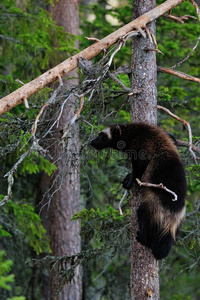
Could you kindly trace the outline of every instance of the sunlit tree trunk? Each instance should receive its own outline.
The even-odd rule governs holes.
[[[52,255],[60,257],[67,255],[68,256],[80,252],[81,248],[80,231],[80,226],[79,222],[71,221],[71,217],[80,210],[80,192],[79,169],[79,162],[78,151],[79,147],[78,128],[74,129],[65,141],[61,140],[62,131],[74,115],[73,106],[75,99],[71,98],[69,105],[65,105],[59,124],[59,128],[56,128],[56,132],[52,138],[52,150],[53,160],[57,160],[57,171],[53,179],[53,189],[50,191],[53,195],[50,206],[50,231]],[[52,18],[56,21],[57,25],[60,25],[64,27],[66,32],[78,35],[79,26],[78,7],[78,1],[76,0],[71,1],[62,0],[58,1],[54,1],[54,5],[51,5],[49,9],[52,14]],[[81,269],[79,266],[75,271],[75,276],[72,282],[65,285],[60,294],[58,300],[77,300],[82,299],[82,286]],[[68,75],[74,78],[64,80],[64,88],[67,89],[78,83],[78,74],[75,70]],[[56,293],[58,281],[56,277],[51,279],[51,300],[56,299]]]
[[[131,101],[131,118],[132,122],[143,122],[155,124],[157,123],[157,91],[156,87],[157,71],[155,51],[150,51],[150,49],[155,48],[155,45],[151,44],[150,40],[141,36],[133,38],[132,51],[132,73],[131,84],[132,88],[140,90],[140,94],[133,94]],[[159,288],[158,263],[151,254],[151,250],[137,242],[136,235],[138,228],[137,217],[136,212],[138,207],[141,202],[141,198],[136,186],[133,190],[133,194],[131,202],[131,299],[138,300],[148,299],[147,295],[150,299],[159,300]],[[133,9],[133,19],[154,8],[156,4],[156,0],[134,0]],[[155,22],[151,22],[147,27],[154,36],[156,32]]]

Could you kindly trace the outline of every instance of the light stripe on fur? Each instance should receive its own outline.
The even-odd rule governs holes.
[[[105,129],[100,132],[107,134],[108,138],[111,139],[112,137],[110,128],[109,127]]]

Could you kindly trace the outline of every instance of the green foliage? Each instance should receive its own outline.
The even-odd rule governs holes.
[[[2,229],[2,225],[0,225],[0,236],[3,237],[12,237],[12,235],[8,232],[6,230]]]
[[[81,219],[82,222],[87,222],[92,219],[98,218],[98,220],[106,221],[106,220],[110,222],[118,221],[122,221],[128,216],[130,216],[130,210],[126,209],[128,210],[122,215],[121,216],[119,210],[114,209],[113,207],[107,204],[106,207],[107,210],[100,212],[100,211],[99,207],[97,210],[93,209],[87,210],[89,209],[84,209],[81,211],[75,214],[72,218],[72,220],[76,220]],[[97,221],[96,223],[98,223]]]
[[[2,54],[0,58],[0,68],[1,72],[0,81],[0,86],[7,93],[10,88],[10,92],[20,86],[15,81],[15,77],[25,82],[38,76],[46,69],[49,67],[49,62],[54,61],[56,65],[62,53],[69,56],[74,50],[74,36],[64,32],[63,28],[56,25],[52,20],[47,11],[41,7],[28,1],[23,7],[19,7],[15,0],[2,0],[0,4],[0,9],[1,13],[0,24],[1,39],[0,44]]]
[[[88,287],[87,294],[88,299],[93,299],[95,294],[104,295],[105,299],[122,299],[122,296],[126,294],[128,298],[127,282],[129,281],[129,257],[127,257],[127,248],[129,248],[129,242],[130,210],[123,208],[123,215],[121,216],[118,210],[107,204],[106,206],[106,210],[94,209],[89,210],[85,209],[73,216],[73,220],[81,219],[81,233],[83,244],[82,260],[83,262],[85,273],[85,283]],[[118,275],[120,269],[120,276]],[[119,289],[116,287],[120,285]]]
[[[6,260],[5,257],[5,251],[0,251],[0,288],[7,289],[5,290],[10,290],[11,288],[10,283],[13,283],[14,281],[14,276],[13,274],[7,275],[6,274],[10,272],[11,268],[12,262],[11,260]]]
[[[157,28],[157,36],[158,46],[164,55],[157,55],[157,62],[159,66],[170,67],[178,63],[176,68],[178,70],[194,76],[199,76],[198,66],[198,62],[200,58],[199,54],[198,47],[196,49],[184,63],[179,63],[184,59],[185,59],[195,45],[200,34],[200,29],[198,21],[199,20],[189,19],[182,24],[164,17],[160,17],[156,22]],[[197,83],[184,80],[167,74],[161,73],[158,77],[158,95],[162,94],[160,101],[161,105],[167,106],[180,116],[190,121],[193,126],[193,134],[198,134],[199,130],[199,114],[197,112],[200,108],[199,94],[200,90],[199,86]],[[195,15],[194,7],[189,2],[185,1],[180,5],[173,9],[172,14],[176,16],[189,15]],[[175,121],[171,124],[174,128],[177,121]],[[166,95],[163,94],[163,91],[167,91]],[[158,0],[158,4],[162,2]],[[170,98],[170,102],[166,103]],[[166,116],[165,118],[165,125],[166,123]]]
[[[41,155],[36,152],[32,152],[31,156],[29,156],[25,158],[20,166],[19,170],[19,174],[36,174],[41,172],[42,171],[43,171],[49,176],[53,175],[52,174],[56,169],[56,165],[52,164],[49,160],[46,159]]]
[[[11,284],[13,284],[15,280],[14,278],[14,274],[7,274],[11,271],[12,261],[10,260],[6,260],[5,255],[5,251],[0,251],[0,289],[2,289],[10,291],[12,287],[11,288]],[[21,296],[20,297],[16,297],[8,298],[8,300],[25,300],[25,297]]]
[[[16,297],[8,298],[8,300],[25,300],[26,298],[22,296],[17,297],[19,296]]]
[[[191,300],[193,299],[189,296],[186,296],[182,294],[178,294],[180,295],[174,295],[172,296],[172,300]]]
[[[188,180],[189,182],[188,190],[190,194],[195,192],[195,190],[198,195],[200,191],[200,163],[199,165],[195,164],[192,164],[188,166],[187,165],[186,169],[189,176]]]
[[[39,215],[34,212],[34,208],[31,206],[27,204],[22,202],[17,204],[12,202],[13,201],[9,201],[6,206],[5,209],[6,213],[14,216],[15,228],[19,228],[17,229],[22,233],[25,240],[35,251],[38,254],[42,252],[48,252],[50,251],[49,244],[49,240],[46,234],[46,231],[43,226],[41,222]]]

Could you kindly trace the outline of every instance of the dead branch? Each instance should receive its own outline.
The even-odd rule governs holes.
[[[5,174],[4,177],[8,177],[8,184],[7,195],[4,197],[2,201],[0,201],[0,206],[1,206],[5,205],[8,201],[12,193],[12,187],[14,183],[14,174],[16,171],[18,167],[27,156],[31,155],[31,153],[35,151],[44,154],[46,154],[46,151],[39,145],[39,141],[35,139],[33,142],[33,143],[29,150],[22,154],[18,161],[15,164],[10,171]]]
[[[160,54],[164,54],[157,48],[156,48],[144,47],[146,48],[142,48],[146,51],[154,51]]]
[[[27,98],[24,98],[24,102],[25,108],[29,109],[30,108],[29,105]]]
[[[157,69],[160,72],[166,73],[171,75],[176,76],[185,80],[191,81],[195,82],[200,83],[200,78],[197,78],[182,72],[174,70],[170,68],[167,68],[158,66]]]
[[[144,48],[145,51],[155,51],[159,53],[159,54],[163,54],[158,48],[155,36],[154,37],[153,33],[151,33],[147,27],[148,26],[144,26],[146,32],[150,41],[150,43],[155,45],[155,48],[147,47]]]
[[[126,74],[130,75],[131,73],[131,68],[128,66],[121,66],[115,70],[112,74],[116,75],[121,74]]]
[[[200,11],[198,5],[194,0],[190,0],[190,1],[195,8],[198,16],[199,22],[200,20]]]
[[[23,99],[25,107],[25,108],[29,109],[29,104],[27,98],[25,98]],[[15,81],[19,83],[23,86],[24,84],[21,80],[17,79]]]
[[[195,77],[179,71],[174,70],[174,69],[158,66],[157,67],[157,71],[160,72],[167,73],[174,76],[181,78],[185,80],[191,81],[195,82],[200,83],[200,78]],[[131,68],[128,66],[121,66],[115,70],[115,71],[111,73],[115,75],[115,76],[122,73],[130,75],[131,73]],[[157,49],[149,49],[154,51]]]
[[[158,48],[157,42],[155,37],[153,33],[151,33],[151,35],[153,42],[155,46],[154,52],[155,51],[156,51],[160,54],[163,54]]]
[[[124,215],[123,214],[121,207],[122,204],[128,192],[126,189],[125,191],[122,198],[119,203],[118,207],[119,209],[120,215]]]
[[[124,41],[120,41],[117,48],[113,51],[112,55],[111,55],[109,60],[105,66],[105,67],[109,68],[111,65],[114,57],[119,50],[120,52],[120,50],[124,43]]]
[[[151,33],[147,27],[148,26],[144,26],[144,28],[146,32],[151,43],[152,45],[153,43],[152,34]]]
[[[19,83],[23,86],[24,84],[21,80],[17,79],[14,80]]]
[[[32,81],[26,84],[18,89],[12,93],[1,99],[0,104],[0,114],[4,113],[22,102],[26,97],[26,99],[37,92],[41,90],[49,84],[55,81],[61,77],[67,74],[78,66],[78,60],[79,56],[84,57],[89,60],[94,57],[101,53],[102,49],[107,49],[118,41],[122,37],[126,36],[128,34],[134,29],[138,30],[141,32],[145,25],[152,21],[156,19],[171,9],[175,7],[186,0],[167,0],[167,1],[158,6],[134,20],[106,37],[73,56],[67,59],[55,67],[49,70]]]
[[[184,22],[184,20],[188,20],[189,18],[194,19],[196,19],[196,17],[188,15],[185,15],[181,17],[174,16],[170,14],[164,14],[164,17],[166,17],[179,22],[183,24]]]
[[[190,152],[192,155],[194,159],[196,164],[197,164],[197,158],[195,154],[192,149],[192,133],[190,125],[190,123],[185,120],[182,119],[168,110],[168,109],[163,107],[159,105],[157,105],[157,108],[162,110],[164,111],[177,120],[183,124],[183,126],[187,126],[189,135],[189,147],[188,147]]]
[[[186,214],[186,217],[190,217],[192,215],[196,214],[198,211],[200,207],[200,196],[197,203],[197,204],[194,210]]]
[[[177,201],[178,196],[177,195],[176,193],[170,190],[161,183],[159,184],[154,184],[146,182],[141,182],[137,177],[136,179],[137,183],[141,186],[144,186],[157,188],[162,189],[168,192],[169,193],[171,193],[174,197],[175,198],[171,200],[173,201]]]
[[[80,105],[78,110],[74,116],[69,123],[67,128],[64,133],[62,137],[62,139],[65,138],[65,137],[67,134],[70,128],[75,122],[80,114],[83,108],[84,100],[84,95],[75,95],[79,97],[80,97]]]
[[[178,146],[182,147],[186,147],[189,148],[190,147],[189,142],[180,140],[177,140],[177,142]],[[192,143],[192,147],[193,151],[194,151],[199,154],[200,154],[200,148],[196,146],[193,144]],[[200,157],[196,157],[196,159],[200,159]]]
[[[48,101],[43,105],[40,111],[35,120],[34,125],[32,132],[32,137],[36,138],[35,137],[35,135],[37,128],[37,124],[46,107],[47,107],[54,102],[57,95],[63,85],[63,82],[61,76],[59,79],[59,84],[58,88],[55,89],[52,95]]]
[[[87,40],[92,41],[99,42],[100,40],[98,38],[86,37],[85,37]]]
[[[200,36],[199,36],[196,43],[188,55],[181,61],[177,63],[173,66],[171,68],[173,69],[177,67],[178,66],[179,66],[185,62],[191,55],[195,50],[196,49],[198,45],[200,40]]]
[[[115,75],[116,74],[114,74],[110,72],[108,72],[108,76],[120,85],[124,91],[129,93],[130,91],[131,93],[131,88],[126,87]]]
[[[47,136],[51,131],[52,129],[56,124],[57,122],[57,127],[58,129],[60,119],[62,115],[64,107],[67,102],[70,98],[72,95],[73,97],[73,93],[70,93],[68,96],[63,102],[61,106],[59,115],[58,116],[51,126],[50,127],[42,137],[43,138]]]

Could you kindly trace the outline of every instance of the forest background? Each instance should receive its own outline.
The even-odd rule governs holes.
[[[109,151],[98,154],[89,147],[89,142],[96,132],[109,124],[130,122],[129,96],[116,81],[108,78],[91,101],[86,101],[81,116],[78,120],[81,150],[80,155],[81,202],[82,212],[75,216],[73,222],[80,217],[82,222],[82,249],[89,254],[83,259],[83,299],[129,299],[130,264],[129,221],[130,214],[127,199],[123,210],[125,215],[120,217],[116,208],[123,194],[121,182],[128,170],[124,156]],[[0,211],[0,248],[0,299],[47,299],[43,294],[46,290],[49,273],[50,243],[48,228],[48,208],[41,209],[40,201],[45,201],[41,195],[44,174],[51,177],[56,168],[50,161],[48,155],[32,151],[30,156],[26,157],[16,170],[11,199]],[[21,86],[14,80],[19,79],[25,83],[77,52],[74,43],[77,37],[65,33],[62,27],[57,26],[46,9],[48,4],[43,1],[22,1],[2,0],[0,6],[0,64],[1,72],[0,76],[1,98]],[[161,299],[199,299],[200,295],[199,281],[200,277],[199,260],[200,256],[199,213],[197,212],[188,217],[184,223],[178,240],[169,257],[160,263],[160,275]],[[28,110],[21,104],[0,117],[1,143],[0,141],[1,169],[0,193],[2,200],[7,193],[7,180],[4,176],[14,165],[22,154],[28,151],[32,127],[41,107],[47,101],[56,85],[44,89],[30,98]],[[196,82],[184,81],[179,78],[162,73],[158,73],[158,103],[191,123],[194,144],[198,145],[200,128],[200,96],[200,87]],[[81,51],[92,43],[84,37],[94,37],[100,39],[132,20],[132,1],[121,1],[114,7],[104,1],[87,5],[83,1],[80,6],[80,24],[79,47]],[[164,54],[157,54],[157,66],[171,67],[184,59],[199,41],[200,27],[197,20],[189,19],[183,24],[162,16],[156,21],[158,49]],[[193,211],[198,202],[200,195],[199,165],[194,162],[187,148],[180,148],[187,174],[188,189],[187,204],[187,212]],[[182,124],[162,112],[158,112],[158,124],[178,139],[188,140],[187,130],[183,130]],[[186,61],[178,65],[178,70],[200,78],[199,66],[200,56],[198,45]],[[115,55],[113,70],[123,65],[130,65],[131,49],[131,42],[127,41],[126,45]],[[194,7],[186,1],[172,11],[174,15],[194,15]],[[128,75],[122,74],[117,76],[128,89],[129,85]],[[38,133],[41,138],[46,124],[43,119],[38,129]],[[85,77],[84,72],[80,70],[80,83]],[[100,55],[92,61],[96,63],[103,57]],[[68,92],[64,91],[59,96],[65,98]],[[71,275],[70,271],[64,275],[69,279]],[[48,143],[48,137],[43,139],[43,144]],[[49,194],[48,190],[45,195],[48,200]]]

